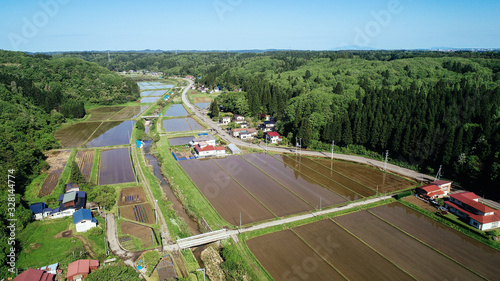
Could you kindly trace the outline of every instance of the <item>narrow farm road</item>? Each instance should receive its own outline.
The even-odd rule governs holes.
[[[114,213],[106,213],[106,236],[108,240],[110,249],[113,254],[119,256],[121,260],[123,260],[125,264],[134,268],[135,268],[134,264],[135,260],[139,257],[142,252],[141,251],[137,252],[127,251],[122,248],[118,242],[117,229]]]
[[[204,122],[218,134],[221,138],[230,143],[234,143],[238,146],[266,151],[266,147],[259,144],[248,143],[233,137],[224,130],[219,127],[219,124],[213,121],[205,115],[205,113],[200,109],[191,104],[187,96],[189,90],[194,83],[195,82],[189,79],[185,79],[189,84],[182,93],[182,101],[190,110],[194,112],[197,117]],[[418,172],[391,164],[388,163],[386,167],[388,171],[419,181],[424,180],[431,181],[435,178]],[[366,158],[359,156],[340,154],[336,154],[334,153],[332,158],[364,164],[378,168],[383,169],[384,165],[384,162]],[[331,157],[333,153],[302,150],[300,155],[323,157]],[[291,153],[296,151],[290,148],[280,147],[267,147],[268,151],[283,153]]]

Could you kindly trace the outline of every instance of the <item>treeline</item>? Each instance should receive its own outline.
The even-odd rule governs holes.
[[[29,55],[17,52],[0,51],[0,174],[4,177],[0,184],[0,279],[8,277],[7,264],[7,256],[10,252],[10,246],[15,247],[18,255],[21,248],[18,244],[7,244],[10,233],[6,226],[11,223],[7,219],[16,218],[16,231],[22,230],[31,219],[31,213],[22,198],[26,186],[42,171],[48,168],[43,151],[59,147],[52,133],[68,118],[79,118],[85,115],[84,103],[110,104],[137,99],[139,95],[137,85],[133,82],[123,78],[96,64],[73,58],[55,58],[44,55]],[[15,217],[10,217],[8,210],[9,188],[7,178],[11,173],[10,182],[16,201]]]

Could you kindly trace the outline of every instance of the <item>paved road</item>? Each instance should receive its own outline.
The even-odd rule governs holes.
[[[219,136],[227,142],[236,144],[238,146],[262,150],[266,150],[265,146],[245,142],[240,139],[232,137],[224,130],[219,127],[219,124],[213,121],[205,115],[205,113],[200,109],[191,104],[187,96],[187,94],[194,82],[188,79],[183,79],[189,82],[189,84],[182,93],[182,102],[195,113],[195,115],[216,131]],[[387,168],[388,171],[419,181],[423,179],[425,181],[431,181],[435,178],[409,169],[404,168],[388,163]],[[384,165],[384,162],[370,159],[358,156],[341,154],[333,154],[333,158],[365,164],[383,169]],[[302,150],[301,155],[324,157],[330,158],[332,154],[327,152],[322,152]],[[291,153],[295,151],[290,148],[280,147],[268,147],[267,150],[270,151],[284,153]]]

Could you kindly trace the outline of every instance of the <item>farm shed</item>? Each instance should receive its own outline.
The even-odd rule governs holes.
[[[487,230],[500,227],[500,211],[491,208],[479,202],[480,197],[472,192],[461,192],[459,193],[451,194],[449,201],[445,202],[446,207],[453,213],[465,220],[471,225],[481,230]]]
[[[96,219],[92,217],[91,211],[87,209],[81,209],[73,213],[73,220],[76,227],[76,231],[79,232],[85,232],[90,229],[97,226],[97,221]]]
[[[99,260],[78,260],[74,262],[73,262],[68,265],[68,269],[66,279],[67,277],[68,281],[73,281],[82,280],[90,273],[94,271],[98,268],[99,264]]]
[[[20,274],[16,277],[15,276],[14,281],[53,281],[55,277],[55,275],[50,273],[44,272],[46,271],[30,268]]]
[[[241,150],[234,144],[232,143],[227,146],[229,147],[227,147],[232,154],[241,154]]]
[[[35,203],[30,205],[30,207],[29,207],[32,212],[33,213],[32,218],[36,220],[41,220],[49,215],[52,211],[52,209],[50,208],[46,208],[46,206],[44,202],[39,202],[41,203]]]

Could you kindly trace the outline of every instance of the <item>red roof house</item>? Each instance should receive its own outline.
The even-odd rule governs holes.
[[[450,212],[451,212],[465,220],[471,225],[481,230],[487,230],[500,227],[500,211],[491,208],[479,202],[480,197],[472,192],[462,192],[450,195],[450,200],[444,203]]]
[[[99,260],[78,260],[74,262],[73,262],[68,265],[68,269],[67,276],[68,281],[73,281],[82,280],[90,273],[94,271],[98,268],[99,264]]]
[[[421,187],[418,187],[416,191],[419,196],[426,199],[432,199],[441,198],[447,195],[448,195],[451,190],[451,186],[452,182],[450,181],[438,180],[430,183]]]
[[[214,146],[210,145],[200,146],[199,144],[194,147],[194,148],[199,157],[219,156],[225,155],[225,152],[226,148],[222,146]]]
[[[280,137],[279,133],[275,132],[267,132],[267,137],[266,135],[267,140],[271,142],[272,143],[277,143],[281,141],[282,139],[282,137]]]
[[[55,277],[55,275],[50,273],[44,272],[46,271],[31,268],[23,272],[16,277],[15,276],[14,281],[53,281]]]

